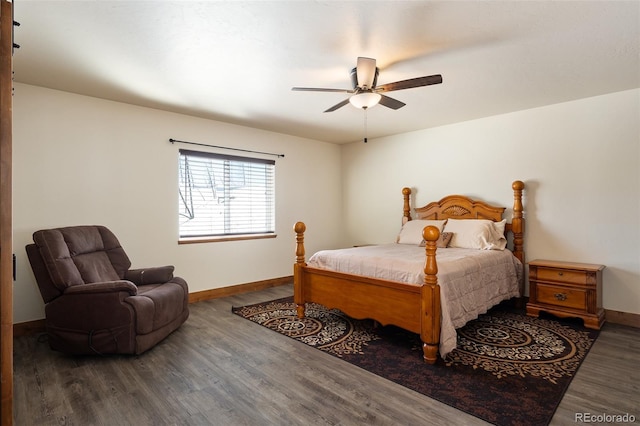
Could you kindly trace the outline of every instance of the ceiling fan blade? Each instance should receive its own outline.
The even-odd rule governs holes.
[[[291,91],[304,91],[325,92],[331,92],[350,93],[354,93],[354,90],[344,89],[320,88],[297,87],[292,87]]]
[[[358,57],[356,70],[357,74],[357,81],[359,86],[364,89],[369,89],[373,88],[374,83],[376,74],[376,60],[371,58],[362,57]]]
[[[324,111],[325,113],[328,112],[332,112],[348,104],[349,102],[349,98],[348,98],[343,101],[335,105]]]
[[[400,101],[390,97],[383,95],[381,95],[381,100],[380,98],[379,104],[380,104],[389,108],[396,110],[406,105],[406,104]]]
[[[407,89],[412,88],[430,85],[438,84],[442,83],[442,76],[439,74],[436,75],[426,76],[399,81],[378,86],[375,88],[375,92],[384,92]]]

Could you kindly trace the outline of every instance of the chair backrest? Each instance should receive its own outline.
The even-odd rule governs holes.
[[[119,280],[123,278],[125,273],[132,264],[114,234],[104,226],[74,226],[68,227],[36,231],[33,235],[33,239],[50,279],[50,283],[61,293],[68,287],[88,283]],[[56,292],[52,290],[46,293],[51,296]],[[33,266],[32,258],[35,253],[30,253],[30,260]],[[39,281],[43,298],[47,301]]]

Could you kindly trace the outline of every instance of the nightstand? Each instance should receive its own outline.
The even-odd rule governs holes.
[[[605,315],[602,306],[602,275],[605,265],[565,262],[546,260],[536,260],[529,263],[529,299],[526,310],[528,316],[538,316],[541,311],[560,317],[574,317],[581,318],[586,328],[600,329],[605,321]]]

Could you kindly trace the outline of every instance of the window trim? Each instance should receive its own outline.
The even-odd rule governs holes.
[[[213,236],[209,237],[180,237],[178,241],[178,245],[187,244],[212,243],[217,242],[238,241],[249,240],[253,240],[274,238],[278,237],[276,233],[264,233],[260,234],[256,233],[257,234],[244,234],[236,236],[221,236],[217,237]]]

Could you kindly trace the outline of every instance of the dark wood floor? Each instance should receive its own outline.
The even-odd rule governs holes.
[[[232,314],[230,308],[292,295],[292,287],[287,285],[258,292],[191,304],[191,317],[180,329],[152,350],[140,356],[96,357],[67,357],[51,351],[42,335],[17,338],[14,345],[14,416],[16,425],[289,425],[419,425],[484,425],[483,421],[381,378],[287,337],[279,335]],[[632,414],[640,422],[640,330],[607,324],[575,377],[553,419],[551,425],[575,425],[575,413],[608,414]]]

